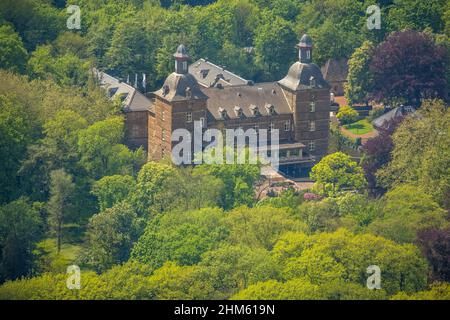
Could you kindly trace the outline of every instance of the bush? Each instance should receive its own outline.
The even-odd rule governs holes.
[[[344,106],[340,108],[338,114],[337,113],[337,118],[340,120],[341,124],[349,124],[357,121],[359,116],[358,112],[349,106]]]

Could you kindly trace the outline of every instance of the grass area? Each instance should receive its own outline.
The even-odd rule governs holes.
[[[60,258],[65,260],[69,262],[71,262],[75,261],[82,248],[80,245],[66,243],[62,243],[61,247]],[[57,248],[57,242],[56,238],[49,238],[42,241],[44,245],[51,253],[56,254]]]
[[[369,133],[373,131],[374,129],[371,123],[365,118],[354,123],[346,125],[343,127],[352,133],[356,135],[361,135]]]

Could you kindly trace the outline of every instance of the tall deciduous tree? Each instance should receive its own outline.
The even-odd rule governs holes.
[[[9,69],[13,71],[23,71],[26,62],[27,56],[27,52],[23,45],[22,41],[19,35],[15,33],[13,28],[7,25],[2,25],[0,28],[0,68],[5,69]]]
[[[392,152],[392,159],[389,164],[378,171],[376,175],[378,180],[382,186],[390,188],[405,182],[414,184],[424,192],[431,195],[439,204],[445,208],[449,208],[450,178],[448,173],[450,169],[450,164],[448,160],[450,157],[450,111],[444,102],[439,100],[432,100],[424,102],[421,108],[414,116],[410,116],[406,118],[392,136],[394,144],[394,148]]]
[[[93,216],[89,221],[87,232],[87,241],[86,245],[87,249],[86,259],[89,264],[99,271],[103,271],[109,269],[115,264],[119,264],[128,260],[133,244],[140,236],[142,229],[142,222],[137,216],[131,205],[125,202],[121,202]]]
[[[104,211],[105,209],[110,208],[115,205],[115,204],[127,199],[129,196],[131,191],[135,189],[135,185],[136,183],[133,177],[128,175],[123,176],[119,175],[115,175],[113,176],[106,176],[102,178],[94,183],[92,189],[92,193],[97,197],[100,211]]]
[[[42,222],[38,211],[30,205],[25,198],[21,198],[10,203],[0,207],[0,281],[13,280],[19,277],[27,276],[31,274],[33,263],[33,251],[37,242],[41,236],[42,228]]]
[[[377,129],[378,134],[375,138],[370,139],[362,146],[363,156],[361,163],[362,167],[364,170],[366,179],[367,179],[370,191],[375,194],[383,193],[385,189],[377,183],[376,172],[385,165],[388,164],[391,159],[391,155],[394,145],[392,139],[392,135],[403,119],[399,118],[387,122],[383,127]]]
[[[361,102],[367,102],[373,83],[372,76],[369,69],[372,58],[374,47],[370,41],[365,41],[362,46],[355,50],[348,62],[348,67],[349,67],[347,79],[347,83],[345,87],[345,95],[350,104]]]
[[[256,62],[264,72],[267,79],[279,79],[286,74],[289,66],[295,59],[295,46],[297,39],[296,33],[292,30],[292,25],[278,16],[267,16],[263,18],[267,22],[260,25],[256,31],[255,41],[256,57]]]
[[[436,46],[430,36],[426,34],[410,30],[406,30],[393,33],[383,42],[375,48],[374,54],[370,69],[373,74],[374,82],[373,97],[377,100],[388,103],[403,103],[412,104],[416,106],[420,105],[421,100],[425,98],[444,98],[447,84],[445,76],[446,74],[446,50],[442,47]]]
[[[59,253],[61,249],[63,233],[63,225],[67,222],[71,215],[71,200],[75,187],[74,183],[72,181],[72,176],[66,173],[63,169],[52,171],[51,175],[50,198],[48,202],[47,208],[49,216],[49,225],[51,226],[51,230],[55,233],[57,240],[57,252]]]
[[[316,165],[312,169],[311,174],[311,178],[316,182],[315,187],[319,192],[333,196],[344,190],[361,190],[366,184],[362,168],[347,155],[341,152],[336,152],[338,153],[331,154],[325,157]]]

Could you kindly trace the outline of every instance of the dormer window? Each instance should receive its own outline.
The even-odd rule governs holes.
[[[219,115],[222,119],[226,119],[227,115],[227,113],[225,109],[221,107],[219,109]]]
[[[187,87],[185,92],[186,96],[186,98],[190,99],[192,96],[192,91],[190,87]]]
[[[242,108],[239,106],[235,106],[235,108],[234,109],[237,117],[243,117],[244,114]]]
[[[275,106],[274,106],[270,104],[266,104],[266,108],[269,115],[275,115]]]
[[[311,52],[312,51],[308,50],[306,52],[306,57],[308,60],[311,59]]]
[[[254,116],[258,116],[260,113],[258,107],[255,105],[251,105],[250,108],[251,112],[252,110],[252,115]]]
[[[168,85],[164,85],[162,91],[163,89],[163,96],[166,96],[169,92],[170,90]]]
[[[200,70],[200,72],[204,80],[206,78],[209,72],[209,69],[204,69]]]
[[[310,86],[312,87],[316,87],[316,81],[314,77],[312,76],[310,79]]]

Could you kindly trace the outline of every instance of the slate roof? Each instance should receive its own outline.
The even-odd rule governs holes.
[[[205,99],[207,98],[200,89],[197,81],[193,75],[189,73],[187,74],[180,74],[175,72],[168,76],[163,85],[161,89],[153,93],[154,94],[170,102],[187,100],[198,99]]]
[[[253,118],[261,116],[267,116],[271,115],[269,107],[273,105],[274,115],[283,114],[293,114],[281,87],[276,83],[270,83],[259,83],[252,86],[245,85],[237,86],[228,86],[221,89],[217,88],[201,88],[202,92],[209,97],[207,104],[208,110],[215,120],[225,120],[222,116],[221,112],[226,111],[226,119],[236,119],[240,118],[238,110],[242,110],[242,118]],[[257,109],[257,115],[253,114],[256,107]]]
[[[205,87],[212,87],[216,86],[218,81],[224,86],[232,86],[247,85],[252,84],[252,81],[247,80],[235,74],[204,59],[200,59],[189,66],[189,73],[193,75],[197,79],[198,83]]]
[[[348,59],[343,58],[341,59],[329,59],[326,63],[321,69],[323,76],[326,81],[345,81],[347,80],[348,70]]]
[[[306,89],[310,88],[311,82],[310,83],[311,78],[314,78],[316,83],[316,87],[321,88],[329,88],[329,84],[323,79],[322,73],[318,66],[313,63],[302,63],[298,61],[292,65],[289,70],[287,76],[278,82],[281,85],[295,91],[297,90]]]
[[[124,112],[141,111],[153,111],[154,107],[153,102],[135,88],[104,72],[93,70],[97,75],[98,80],[101,87],[107,90],[109,97],[113,99],[120,96],[123,100],[123,108]]]
[[[372,121],[372,124],[376,127],[381,127],[386,123],[392,120],[394,120],[400,117],[403,117],[415,112],[415,108],[408,106],[402,106],[395,108]]]

